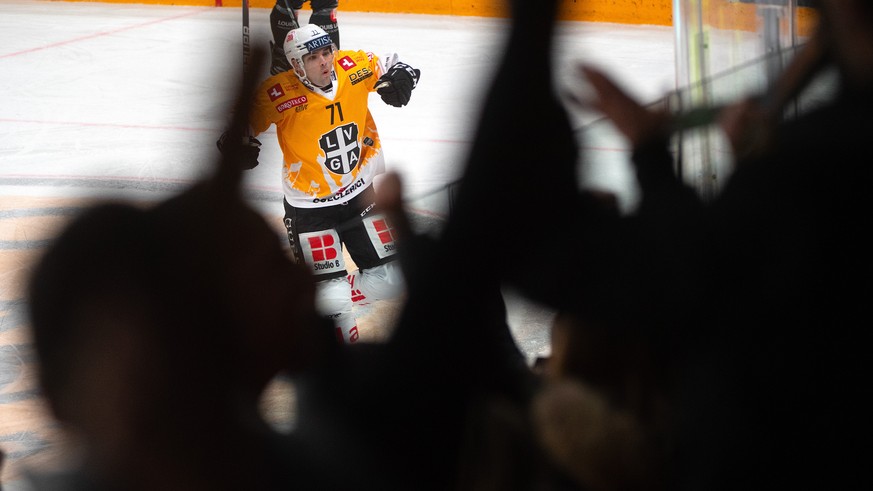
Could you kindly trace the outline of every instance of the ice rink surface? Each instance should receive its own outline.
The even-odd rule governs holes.
[[[36,391],[22,305],[22,274],[59,225],[90,199],[119,198],[151,202],[178,191],[207,172],[217,154],[215,142],[225,125],[229,103],[242,72],[241,9],[0,0],[0,278],[0,447],[9,455],[2,476],[4,489],[16,489],[14,482],[25,465],[39,466],[40,456],[51,451],[50,438],[36,429],[16,429],[10,419],[34,418]],[[482,97],[500,57],[507,23],[504,19],[348,12],[339,11],[342,49],[361,49],[378,54],[394,52],[423,73],[409,105],[400,109],[387,106],[374,93],[370,107],[381,132],[388,170],[401,174],[412,212],[427,216],[444,216],[439,191],[461,174]],[[579,85],[574,75],[577,62],[587,62],[605,69],[641,100],[650,102],[675,87],[673,32],[671,27],[568,22],[558,26],[556,82],[561,90]],[[281,222],[280,152],[272,129],[258,138],[263,142],[259,166],[246,174],[247,197],[269,218]],[[548,353],[548,326],[552,313],[508,293],[511,326],[520,346],[530,358]],[[614,163],[586,162],[590,184],[616,191],[626,201],[634,199],[627,171]],[[251,9],[252,43],[266,47],[269,38],[268,9]],[[525,118],[525,106],[534,102],[538,86],[518,95],[518,118]],[[609,142],[583,142],[623,158],[623,149]],[[594,114],[572,113],[580,127],[598,117]],[[507,144],[524,144],[524,135],[507,135]],[[519,196],[519,206],[535,196]]]

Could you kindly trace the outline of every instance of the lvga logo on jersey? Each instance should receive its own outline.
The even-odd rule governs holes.
[[[356,168],[360,160],[361,149],[358,143],[358,126],[354,123],[350,123],[345,125],[338,127],[325,134],[320,138],[319,145],[325,156],[325,166],[332,172],[336,174],[349,174],[352,170]]]

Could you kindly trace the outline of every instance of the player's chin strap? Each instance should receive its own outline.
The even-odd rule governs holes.
[[[316,88],[310,81],[306,75],[300,76],[295,69],[295,74],[303,85],[308,89],[311,91],[316,92],[320,92],[320,89]]]

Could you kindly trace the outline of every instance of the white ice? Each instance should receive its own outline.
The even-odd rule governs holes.
[[[0,196],[100,197],[115,196],[150,201],[180,189],[207,171],[216,155],[215,141],[225,125],[230,97],[242,71],[241,9],[180,6],[157,6],[0,0]],[[395,51],[408,63],[422,70],[421,82],[407,107],[399,109],[385,105],[373,94],[371,108],[383,138],[388,170],[402,174],[408,196],[422,196],[442,188],[460,175],[485,88],[500,57],[507,21],[487,18],[339,12],[343,49],[363,49],[378,54]],[[556,80],[561,89],[577,86],[574,68],[577,61],[592,63],[614,75],[633,94],[645,102],[659,97],[675,86],[673,32],[671,27],[569,22],[559,25]],[[281,216],[280,154],[273,130],[262,136],[261,165],[247,174],[246,187],[254,205],[270,216]],[[547,352],[549,311],[510,296],[510,322],[524,351],[530,356]],[[624,202],[632,202],[634,190],[625,167],[623,149],[614,142],[584,142],[619,157],[588,163],[588,184],[616,191]],[[268,9],[251,9],[252,42],[265,47],[269,38]],[[518,94],[518,118],[522,118],[538,87]],[[579,126],[597,117],[593,114],[573,113],[574,120]],[[418,211],[441,213],[422,200]],[[519,196],[518,207],[533,197]],[[507,135],[507,141],[518,140],[520,135]]]

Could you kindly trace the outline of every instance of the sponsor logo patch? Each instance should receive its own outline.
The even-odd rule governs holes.
[[[328,35],[324,35],[313,39],[305,43],[304,44],[308,52],[312,52],[323,47],[329,46],[332,42]]]
[[[269,88],[267,92],[269,97],[272,102],[286,95],[282,88],[280,83],[278,83],[273,86]]]
[[[368,305],[364,303],[367,299],[367,298],[360,289],[356,288],[355,281],[356,276],[353,272],[353,274],[347,275],[347,280],[350,284],[351,296],[352,302],[359,305]]]
[[[300,106],[308,102],[307,96],[302,96],[290,99],[276,106],[276,110],[281,113],[296,106]]]
[[[315,274],[323,274],[343,270],[345,269],[339,238],[335,230],[326,230],[318,232],[302,233],[299,236],[300,240],[299,244],[303,251],[305,260],[311,267]]]
[[[394,233],[393,227],[388,223],[384,216],[377,214],[363,220],[365,227],[378,256],[384,258],[395,254],[396,248]]]
[[[343,56],[345,57],[341,58],[338,62],[341,67],[346,71],[348,71],[356,67],[357,66],[350,56]]]
[[[352,85],[359,83],[374,75],[374,73],[366,67],[363,68],[353,73],[349,74],[349,79]]]
[[[332,195],[325,198],[314,198],[312,203],[323,203],[335,201],[345,198],[356,192],[358,190],[365,186],[365,182],[362,178],[360,178],[352,184],[341,189]]]
[[[342,344],[347,342],[349,344],[356,343],[359,338],[359,332],[357,326],[353,326],[349,331],[349,337],[348,341],[345,340],[343,334],[343,329],[340,327],[336,327],[335,332],[336,338],[338,343]]]

